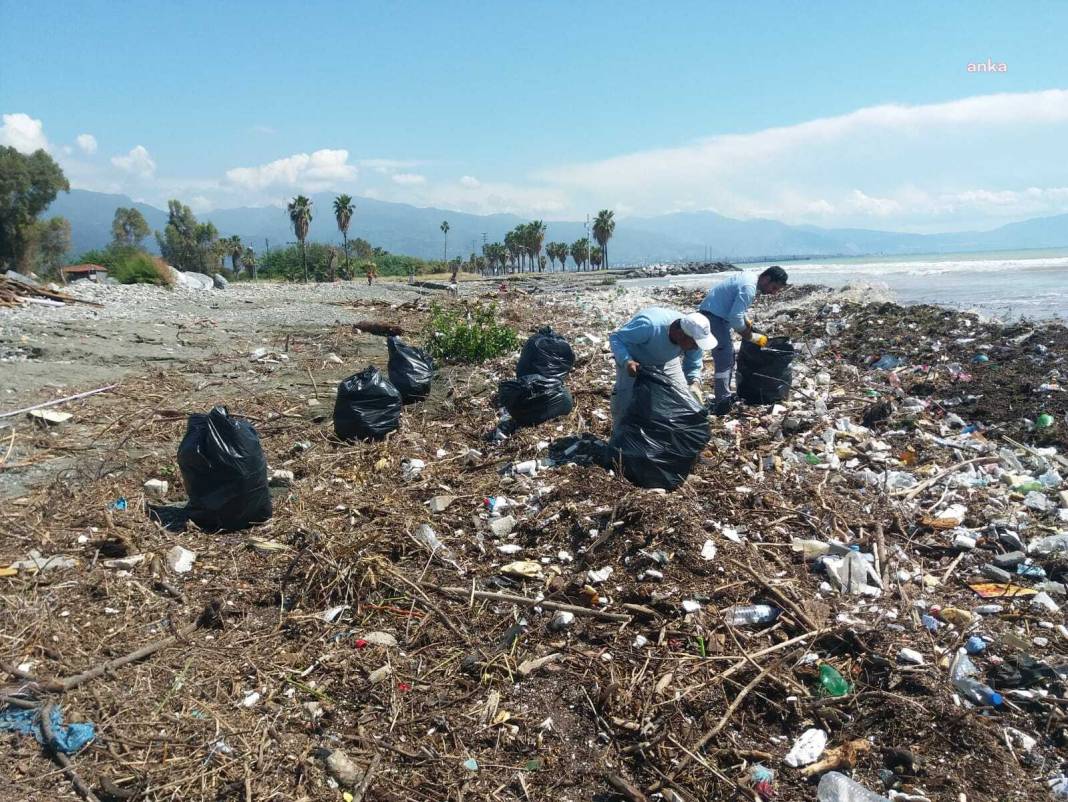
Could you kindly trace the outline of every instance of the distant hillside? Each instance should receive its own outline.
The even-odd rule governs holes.
[[[793,226],[772,220],[736,220],[711,212],[691,212],[652,217],[620,219],[609,245],[610,263],[617,264],[714,258],[738,259],[764,257],[926,253],[1068,247],[1068,215],[1027,220],[988,231],[925,235],[862,229],[826,229],[813,226]],[[350,225],[349,238],[361,237],[392,252],[427,258],[442,258],[443,246],[440,222],[449,220],[449,256],[480,252],[483,236],[490,242],[502,240],[506,232],[528,219],[510,215],[477,215],[448,210],[420,207],[356,197],[356,212]],[[140,210],[154,231],[166,225],[166,211],[116,195],[74,190],[58,197],[47,213],[66,217],[71,222],[74,254],[104,246],[110,241],[110,227],[116,207],[132,205]],[[197,217],[214,223],[224,237],[236,234],[260,252],[295,240],[285,210],[274,207],[244,207],[218,210]],[[332,212],[333,193],[311,195],[315,210],[310,231],[310,240],[341,243]],[[546,241],[573,241],[586,235],[583,223],[549,221]]]

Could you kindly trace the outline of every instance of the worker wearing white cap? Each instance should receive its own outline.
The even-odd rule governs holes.
[[[717,344],[711,333],[708,319],[698,312],[685,315],[669,308],[651,307],[641,311],[627,323],[609,336],[609,341],[617,366],[615,389],[612,398],[613,426],[620,422],[628,407],[639,367],[644,364],[661,368],[683,391],[690,390],[701,404],[703,399],[697,383],[701,375],[702,351],[714,349]]]

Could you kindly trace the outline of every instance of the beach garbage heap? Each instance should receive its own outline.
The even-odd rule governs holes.
[[[569,414],[573,408],[572,396],[560,378],[547,377],[537,374],[530,374],[511,380],[505,380],[499,383],[497,398],[499,405],[505,408],[515,426],[522,427],[536,425]]]
[[[738,396],[746,403],[752,405],[765,405],[772,404],[788,399],[793,379],[791,365],[795,355],[795,348],[788,338],[778,337],[769,340],[766,346],[762,348],[749,341],[743,341],[739,352],[736,383]]]
[[[396,336],[391,336],[386,340],[389,355],[388,366],[389,379],[400,393],[403,403],[408,404],[425,400],[430,393],[434,369],[433,359],[423,350],[406,344]]]
[[[339,383],[334,410],[334,426],[337,437],[343,440],[380,440],[399,427],[403,401],[398,388],[375,367],[369,366],[364,370],[345,379]]]
[[[685,481],[709,441],[710,431],[706,411],[687,390],[676,385],[661,368],[642,365],[636,378],[631,401],[619,426],[614,429],[609,444],[609,453],[613,462],[621,466],[623,474],[628,480],[641,487],[673,490]]]
[[[516,370],[517,377],[536,375],[563,380],[570,372],[574,365],[575,359],[573,349],[566,339],[557,333],[548,325],[539,330],[527,340],[522,349]]]
[[[186,432],[178,448],[177,460],[189,498],[184,515],[203,530],[213,532],[238,530],[269,520],[272,514],[272,503],[268,487],[267,464],[257,432],[249,422],[232,417],[225,406],[215,406],[208,414],[192,414],[188,420]]]

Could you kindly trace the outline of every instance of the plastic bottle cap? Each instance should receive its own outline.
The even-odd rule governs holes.
[[[1000,693],[994,692],[990,695],[990,701],[991,705],[996,706],[1000,706],[1004,700],[1003,696]]]

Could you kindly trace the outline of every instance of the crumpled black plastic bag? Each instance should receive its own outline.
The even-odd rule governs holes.
[[[343,440],[379,440],[398,428],[402,410],[402,400],[399,390],[372,365],[364,370],[347,378],[339,384],[334,410],[334,426],[337,437]]]
[[[513,422],[518,426],[533,426],[569,414],[573,408],[573,400],[567,388],[559,378],[553,378],[533,374],[500,382],[497,396],[499,405],[507,410]]]
[[[191,520],[204,530],[210,532],[239,530],[269,520],[272,514],[272,503],[268,485],[267,464],[257,432],[249,422],[230,417],[225,406],[216,406],[208,414],[194,414],[189,417],[186,432],[178,448],[177,459],[189,499],[183,515],[155,515],[169,526],[183,524],[182,518]],[[174,508],[162,508],[176,513]]]
[[[565,338],[558,334],[547,325],[530,337],[523,346],[516,370],[516,376],[539,375],[551,378],[565,379],[573,367],[575,359],[572,348]]]
[[[672,490],[683,484],[711,437],[706,411],[686,389],[677,387],[662,369],[643,365],[639,370],[629,406],[609,442],[609,455],[613,463],[620,464],[624,477],[640,487]]]
[[[991,667],[988,675],[992,686],[997,690],[1006,689],[1028,688],[1041,683],[1045,684],[1058,679],[1057,672],[1047,664],[1029,655],[1016,655],[1009,658],[1009,661],[996,666]]]
[[[792,385],[792,371],[791,364],[796,354],[793,345],[787,337],[779,337],[770,340],[764,349],[751,342],[743,341],[738,357],[736,386],[738,395],[746,404],[761,405],[773,404],[787,399]]]
[[[405,404],[426,400],[430,393],[434,369],[433,360],[424,350],[404,343],[396,336],[391,336],[386,340],[389,354],[388,375],[390,380],[400,393]]]
[[[607,468],[611,468],[611,459],[607,442],[589,433],[577,436],[569,436],[557,439],[550,444],[548,452],[550,459],[559,464],[570,463],[584,466],[597,465]]]

